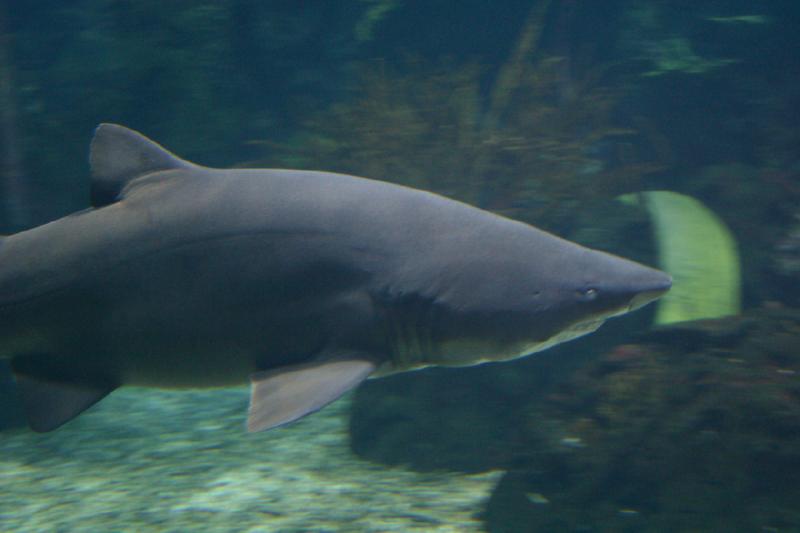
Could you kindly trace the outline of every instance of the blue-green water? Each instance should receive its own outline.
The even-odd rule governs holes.
[[[117,122],[142,131],[188,159],[212,166],[259,166],[330,170],[385,180],[437,192],[547,229],[572,240],[672,271],[688,324],[658,325],[655,305],[609,322],[599,332],[521,361],[461,369],[435,369],[369,381],[348,398],[287,428],[259,434],[245,434],[247,390],[197,391],[122,389],[54,433],[36,434],[25,428],[12,375],[2,359],[0,458],[0,529],[26,531],[406,531],[800,531],[800,160],[800,65],[797,58],[800,12],[796,2],[615,0],[607,2],[547,1],[472,2],[379,0],[286,3],[239,0],[180,2],[89,0],[19,2],[0,0],[0,220],[4,234],[20,231],[85,208],[89,199],[88,143],[98,122]],[[651,210],[618,197],[653,190],[674,191],[697,201],[708,213]],[[709,219],[725,229],[731,242],[710,238]],[[727,305],[731,317],[696,321]]]

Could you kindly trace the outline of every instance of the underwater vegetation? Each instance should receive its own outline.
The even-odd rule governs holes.
[[[509,97],[509,113],[494,120],[497,126],[487,125],[493,120],[484,113],[485,101],[481,93],[482,69],[477,65],[466,65],[453,72],[453,67],[428,65],[420,60],[411,60],[401,72],[385,63],[363,65],[359,70],[359,84],[354,99],[334,106],[304,126],[307,132],[296,139],[297,149],[287,146],[289,153],[278,159],[292,167],[327,168],[428,189],[505,214],[558,226],[578,204],[587,207],[621,193],[637,190],[642,175],[657,170],[657,166],[637,160],[628,141],[636,131],[613,126],[612,114],[618,95],[593,77],[574,87],[568,97],[558,100],[560,58],[550,57],[520,69],[520,83]]]
[[[641,179],[663,167],[637,147],[644,139],[636,128],[616,124],[616,107],[627,91],[613,64],[593,64],[577,72],[567,59],[537,48],[547,2],[535,4],[506,62],[492,71],[477,62],[443,59],[434,61],[413,57],[396,64],[381,60],[360,62],[353,67],[355,81],[350,84],[342,100],[306,120],[297,134],[286,143],[253,141],[265,151],[265,158],[247,162],[247,166],[282,164],[294,168],[325,168],[432,190],[513,217],[566,230],[576,226],[576,208],[587,211],[621,193],[641,190]]]
[[[516,444],[515,467],[500,484],[488,508],[487,519],[493,531],[513,531],[513,524],[530,523],[528,530],[574,530],[586,525],[614,530],[635,526],[637,531],[691,530],[714,531],[796,530],[800,525],[800,515],[796,507],[800,484],[800,314],[795,310],[765,308],[732,318],[686,323],[656,330],[635,344],[620,345],[583,368],[539,403],[532,403]]]
[[[788,277],[797,279],[800,275],[800,210],[795,217],[795,221],[791,226],[785,237],[777,243],[775,258],[776,264],[779,272]]]
[[[684,321],[735,315],[740,313],[740,296],[741,286],[740,261],[735,238],[719,217],[695,198],[670,191],[646,191],[620,197],[620,201],[644,204],[652,217],[655,237],[659,250],[659,263],[675,280],[675,287],[669,296],[660,302],[654,320],[657,325]]]
[[[370,384],[357,392],[350,427],[352,449],[363,458],[418,470],[507,471],[488,504],[484,518],[488,531],[625,531],[754,531],[766,526],[788,531],[800,527],[796,504],[800,482],[800,313],[795,309],[771,306],[745,312],[742,316],[674,324],[615,343],[621,332],[596,332],[591,344],[600,354],[578,341],[547,354],[510,364],[450,372],[422,372],[412,388],[410,378],[387,379],[379,391]],[[592,353],[578,362],[573,361],[582,352]],[[560,371],[573,358],[571,370]]]

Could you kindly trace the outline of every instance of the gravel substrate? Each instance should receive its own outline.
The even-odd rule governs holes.
[[[244,429],[247,395],[246,389],[177,392],[148,389],[122,389],[67,425],[47,435],[21,431],[0,434],[0,530],[7,531],[254,531],[479,531],[478,516],[501,472],[472,475],[444,473],[422,474],[361,461],[350,452],[346,434],[347,398],[291,426],[259,434],[247,434]]]

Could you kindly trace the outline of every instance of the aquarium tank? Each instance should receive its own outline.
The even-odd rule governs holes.
[[[435,0],[258,1],[254,0],[0,0],[0,531],[469,532],[800,532],[800,4],[795,0],[510,0],[502,2]],[[619,264],[567,241],[630,260]]]

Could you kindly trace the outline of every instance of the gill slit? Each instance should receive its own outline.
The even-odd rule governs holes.
[[[431,335],[431,320],[433,311],[430,306],[422,302],[404,302],[391,307],[387,312],[390,334],[390,344],[392,352],[392,364],[395,371],[407,370],[429,366],[434,359],[433,346]]]

